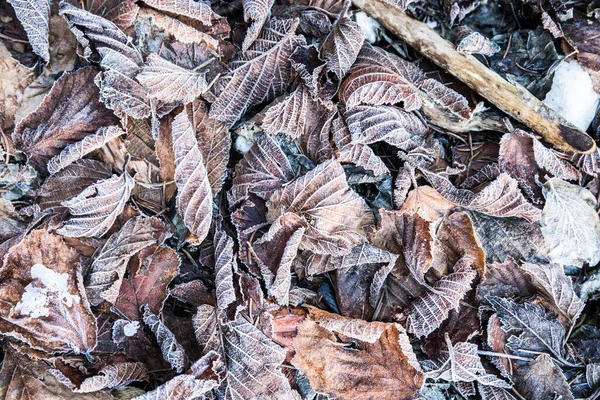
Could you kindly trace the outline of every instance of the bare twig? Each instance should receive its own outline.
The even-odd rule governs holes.
[[[547,141],[560,150],[582,153],[592,153],[596,148],[594,140],[584,132],[572,125],[544,104],[523,87],[511,84],[499,75],[479,62],[473,55],[456,52],[454,45],[441,37],[427,25],[409,16],[398,8],[392,6],[381,0],[353,0],[354,4],[372,16],[388,29],[426,57],[464,83],[507,114],[520,121],[539,134]]]

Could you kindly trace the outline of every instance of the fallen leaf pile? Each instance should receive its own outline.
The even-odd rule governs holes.
[[[103,0],[1,0],[0,5],[0,331],[4,356],[0,373],[0,397],[35,399],[553,399],[598,398],[600,391],[600,220],[597,212],[600,189],[600,154],[561,153],[411,50],[349,1],[335,0]],[[506,5],[506,16],[529,21],[530,40],[525,45],[525,28],[495,39],[467,16],[504,2],[452,1],[385,1],[439,26],[447,26],[458,51],[474,55],[535,93],[547,84],[551,71],[538,51],[544,27],[564,46],[547,39],[544,54],[562,58],[575,48],[580,61],[597,80],[600,7],[555,1]],[[515,72],[502,63],[520,64]]]

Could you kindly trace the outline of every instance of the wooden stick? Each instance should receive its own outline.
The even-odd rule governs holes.
[[[381,0],[352,0],[354,4],[369,14],[389,30],[440,67],[463,82],[501,110],[535,131],[559,150],[580,153],[592,153],[596,148],[594,140],[583,131],[575,127],[544,104],[523,87],[511,84],[499,75],[481,63],[473,55],[457,52],[454,45],[441,37],[425,24],[409,16],[398,8],[388,4]]]

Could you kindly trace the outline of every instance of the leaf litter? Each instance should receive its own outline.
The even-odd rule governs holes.
[[[480,64],[521,91],[528,91],[558,112],[575,133],[598,138],[600,123],[597,101],[600,85],[600,5],[593,1],[449,1],[331,0],[134,1],[2,0],[0,6],[0,317],[3,359],[0,371],[0,397],[39,399],[584,399],[600,399],[600,220],[598,216],[600,153],[596,148],[565,150],[574,140],[555,141],[540,125],[553,111],[540,111],[541,119],[525,119],[474,88],[426,49],[420,52],[394,26],[394,15],[407,15],[409,26],[420,26],[431,49],[441,46],[471,66]]]

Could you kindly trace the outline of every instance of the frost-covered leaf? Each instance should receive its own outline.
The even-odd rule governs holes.
[[[364,41],[364,37],[360,28],[347,14],[346,6],[340,13],[329,34],[322,43],[319,52],[320,58],[326,62],[327,70],[333,72],[339,81],[342,79],[356,60]]]
[[[437,369],[427,373],[427,378],[438,379],[442,379],[451,382],[471,382],[475,381],[485,385],[506,388],[512,387],[508,383],[493,375],[487,373],[482,364],[478,353],[478,349],[477,345],[466,342],[461,342],[454,344],[450,341],[448,333],[445,333],[445,338],[447,349],[442,359],[442,365]]]
[[[270,16],[272,5],[273,7],[274,0],[243,0],[244,21],[251,24],[246,32],[246,36],[242,45],[242,51],[247,51],[254,41],[258,38],[262,28]]]
[[[177,375],[165,383],[157,387],[157,388],[142,395],[134,397],[132,400],[161,400],[165,399],[174,400],[185,400],[197,398],[201,398],[205,396],[218,386],[217,382],[213,380],[196,379],[193,375]]]
[[[54,174],[69,165],[95,150],[100,148],[112,140],[126,133],[117,126],[110,126],[108,127],[102,127],[95,133],[85,137],[80,141],[69,145],[62,150],[59,154],[55,156],[48,162],[47,167],[49,173]]]
[[[349,108],[362,104],[377,105],[390,104],[390,105],[402,103],[405,111],[412,111],[420,108],[422,103],[416,85],[424,79],[423,73],[419,68],[397,56],[375,47],[365,44],[360,52],[355,65],[340,88],[340,99]]]
[[[18,245],[12,248],[4,260],[2,268],[0,297],[1,301],[0,312],[2,319],[0,323],[0,330],[3,334],[20,340],[36,348],[49,352],[68,352],[85,353],[90,351],[96,346],[96,321],[89,308],[89,304],[82,286],[80,255],[59,236],[40,230],[30,232]]]
[[[13,140],[16,146],[27,155],[29,163],[42,173],[46,173],[46,165],[50,158],[57,155],[68,145],[81,140],[87,136],[94,133],[103,126],[115,124],[116,120],[112,112],[103,106],[98,99],[98,90],[94,83],[94,78],[98,72],[90,66],[76,71],[64,74],[55,82],[50,91],[36,110],[20,121],[13,134]]]
[[[402,149],[408,151],[424,144],[424,137],[428,131],[428,127],[416,116],[394,107],[386,106],[356,106],[346,112],[345,116],[350,131],[352,135],[352,143],[359,144],[368,144],[383,141]]]
[[[139,8],[134,0],[84,0],[84,9],[92,13],[109,20],[121,29],[125,29],[132,25],[138,14]]]
[[[42,186],[39,190],[37,199],[39,207],[42,211],[50,208],[61,206],[61,203],[76,196],[87,187],[98,181],[109,178],[112,174],[110,167],[108,165],[98,161],[89,159],[83,159],[77,161],[47,178]]]
[[[471,117],[472,111],[466,98],[437,80],[429,78],[419,84],[419,88],[424,91],[430,96],[431,100],[440,107],[449,111],[453,114],[460,116],[461,118],[468,119]]]
[[[308,316],[311,320],[316,322],[321,326],[332,332],[336,332],[345,336],[365,342],[370,343],[374,343],[378,341],[384,331],[388,328],[390,324],[382,322],[368,322],[364,320],[345,317],[324,311],[314,307],[310,307]]]
[[[468,32],[469,33],[462,35],[455,49],[459,52],[473,54],[479,54],[487,56],[491,56],[500,51],[500,46],[480,33],[475,31]]]
[[[189,363],[185,350],[177,340],[171,331],[156,315],[151,312],[147,306],[143,306],[143,321],[153,333],[160,347],[164,359],[179,373],[183,372],[187,367]]]
[[[181,261],[176,252],[168,247],[160,247],[152,246],[140,252],[138,257],[139,263],[129,263],[128,269],[129,273],[127,278],[123,279],[118,297],[115,303],[115,308],[132,321],[141,319],[140,310],[143,305],[154,313],[159,313],[162,309],[168,294],[168,286],[172,279],[178,274]]]
[[[570,390],[569,385],[560,367],[556,365],[551,356],[542,353],[526,366],[519,366],[513,375],[516,391],[526,398],[536,399],[553,398],[560,398],[566,400],[574,400],[574,397]]]
[[[308,129],[314,129],[317,122],[314,110],[318,108],[317,100],[313,99],[307,88],[302,84],[282,101],[270,107],[267,111],[263,120],[262,127],[267,134],[271,135],[275,135],[279,133],[284,133],[293,139],[300,137]]]
[[[575,293],[571,279],[565,275],[563,267],[557,264],[541,264],[525,263],[522,267],[527,273],[531,275],[533,283],[537,287],[553,301],[558,310],[571,320],[575,322],[585,305]]]
[[[353,248],[351,252],[345,255],[334,257],[327,255],[314,255],[307,264],[307,274],[312,275],[323,274],[334,270],[361,266],[365,264],[387,264],[394,265],[399,256],[369,244],[362,244]]]
[[[483,400],[516,400],[516,398],[508,391],[504,388],[493,386],[480,385],[478,385],[479,392]]]
[[[593,389],[599,386],[600,386],[600,363],[591,363],[587,365],[586,366],[586,380],[588,385]]]
[[[563,265],[573,265],[581,267],[585,262],[595,266],[600,260],[600,220],[596,211],[597,202],[595,197],[587,190],[578,186],[567,183],[557,178],[552,178],[545,183],[543,190],[546,201],[540,222],[545,241],[549,251],[548,255],[551,261]]]
[[[375,397],[379,399],[418,398],[420,390],[424,382],[424,374],[419,367],[405,332],[397,324],[386,324],[387,328],[382,332],[378,340],[372,343],[358,341],[351,347],[339,342],[333,333],[317,323],[306,319],[298,328],[298,332],[292,343],[297,352],[291,363],[305,374],[314,390],[337,398],[368,399]]]
[[[202,72],[187,69],[174,64],[155,54],[150,54],[141,72],[136,78],[148,91],[150,97],[158,99],[168,103],[181,102],[185,104],[190,103],[207,90],[206,71]]]
[[[144,3],[156,9],[191,18],[199,21],[206,25],[211,25],[214,14],[208,1],[202,0],[144,0]]]
[[[214,238],[215,270],[215,294],[217,302],[218,318],[224,323],[235,318],[236,310],[236,296],[233,277],[237,269],[237,262],[233,251],[234,241],[221,229],[217,229]]]
[[[562,351],[565,332],[563,325],[555,318],[549,315],[542,306],[535,304],[518,304],[512,300],[493,296],[489,296],[487,299],[502,321],[504,331],[512,334],[508,343],[509,348],[516,352],[520,349],[538,351],[549,351],[559,360],[566,363]]]
[[[296,179],[283,188],[278,190],[272,195],[267,204],[268,208],[267,220],[273,221],[287,213],[294,213],[308,222],[300,248],[322,254],[341,255],[349,253],[354,246],[365,242],[365,229],[374,222],[372,213],[362,198],[350,189],[347,183],[343,168],[337,161],[327,161],[303,176]]]
[[[429,186],[419,186],[410,192],[402,205],[401,210],[410,214],[416,213],[425,220],[432,222],[438,218],[446,215],[450,210],[457,205],[447,200],[439,194],[436,190]]]
[[[175,179],[178,190],[177,199],[177,209],[187,228],[197,237],[196,242],[201,242],[207,235],[210,228],[212,217],[212,201],[213,195],[202,155],[193,128],[185,110],[176,116],[172,123],[173,145],[175,156]]]
[[[304,39],[294,33],[299,22],[295,21],[272,20],[263,29],[261,34],[247,51],[248,58],[235,61],[240,65],[233,71],[232,75],[221,79],[228,79],[227,85],[211,108],[209,116],[225,123],[232,124],[240,118],[248,109],[283,93],[292,78],[292,70],[289,58],[296,46],[304,44]]]
[[[232,203],[233,205],[249,195],[249,193],[254,193],[264,199],[268,199],[272,193],[294,178],[295,172],[292,168],[284,152],[283,152],[276,139],[268,135],[261,135],[255,142],[247,153],[244,155],[244,159],[236,165],[233,181],[233,187],[231,193]]]
[[[9,0],[9,3],[13,6],[15,14],[23,26],[27,34],[30,43],[34,52],[40,56],[47,64],[50,60],[49,47],[49,25],[51,0]]]
[[[111,389],[125,386],[136,381],[148,381],[149,377],[147,369],[143,363],[139,362],[121,362],[104,367],[95,375],[87,378],[77,385],[73,384],[69,385],[74,393],[87,393],[96,392],[103,389]],[[53,370],[53,375],[59,379],[59,381],[66,383],[71,383],[69,379],[58,370]]]
[[[467,258],[462,260],[463,269],[442,277],[439,281],[435,282],[428,291],[415,300],[409,307],[409,315],[407,321],[407,331],[419,337],[428,335],[440,326],[443,321],[448,317],[449,312],[459,307],[461,300],[471,288],[471,284],[477,275],[475,271],[470,268],[469,264],[470,260]]]
[[[85,277],[84,283],[88,297],[92,305],[99,305],[103,300],[115,305],[128,262],[132,256],[143,249],[152,245],[163,241],[166,236],[166,227],[158,219],[139,216],[127,221],[118,232],[111,235],[95,256],[91,266]]]
[[[207,104],[196,99],[191,105],[188,111],[192,125],[195,129],[195,133],[199,148],[202,154],[211,188],[213,195],[217,194],[221,189],[227,173],[227,166],[229,159],[229,153],[231,146],[231,138],[226,126],[222,123],[209,117]]]
[[[135,181],[125,169],[120,176],[113,175],[111,178],[99,181],[83,190],[80,194],[70,200],[65,201],[61,204],[68,208],[71,216],[61,228],[56,231],[60,234],[72,237],[101,237],[111,228],[115,220],[121,213],[131,194]]]

